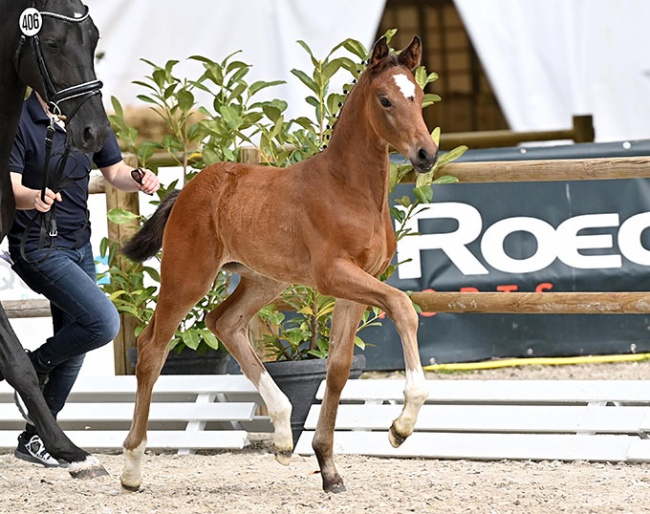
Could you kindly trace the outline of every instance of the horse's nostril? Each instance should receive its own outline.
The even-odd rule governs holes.
[[[428,160],[429,158],[429,154],[426,149],[422,148],[418,150],[418,157],[420,161],[424,162]]]
[[[97,133],[96,135],[96,130],[92,127],[86,127],[84,130],[84,138],[85,142],[90,143],[91,143],[95,140]]]

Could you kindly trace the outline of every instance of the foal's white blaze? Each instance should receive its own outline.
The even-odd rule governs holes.
[[[274,443],[276,450],[283,451],[291,451],[293,447],[293,441],[290,422],[292,407],[287,397],[281,391],[267,372],[265,371],[260,376],[258,387],[261,396],[265,402],[274,426]]]
[[[416,85],[413,83],[407,75],[401,73],[393,75],[393,78],[396,84],[404,96],[408,99],[414,98]]]

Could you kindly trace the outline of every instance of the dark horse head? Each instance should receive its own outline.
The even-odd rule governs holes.
[[[16,71],[22,81],[36,90],[48,104],[50,111],[62,115],[66,122],[67,130],[73,146],[83,151],[95,151],[100,149],[109,133],[110,127],[102,104],[100,92],[102,84],[96,77],[94,67],[94,54],[99,36],[98,30],[89,16],[87,7],[78,0],[34,0],[31,8],[25,9],[15,22],[19,41],[14,58]]]

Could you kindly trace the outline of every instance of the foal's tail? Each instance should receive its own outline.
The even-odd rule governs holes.
[[[180,190],[172,190],[160,204],[154,213],[143,225],[138,233],[122,247],[120,251],[131,260],[141,262],[153,256],[160,250],[162,243],[164,228],[172,208],[176,201]]]

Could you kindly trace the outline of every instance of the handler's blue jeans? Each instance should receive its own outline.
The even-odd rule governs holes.
[[[46,402],[55,417],[63,407],[81,368],[86,353],[110,342],[117,334],[120,324],[116,308],[96,283],[96,274],[92,246],[88,243],[75,250],[54,249],[47,255],[48,249],[35,250],[26,254],[27,260],[23,259],[18,249],[9,248],[14,263],[13,269],[31,289],[43,295],[50,301],[53,323],[53,336],[47,339],[45,343],[33,352],[32,358],[37,374],[49,374],[49,379],[43,391]]]

